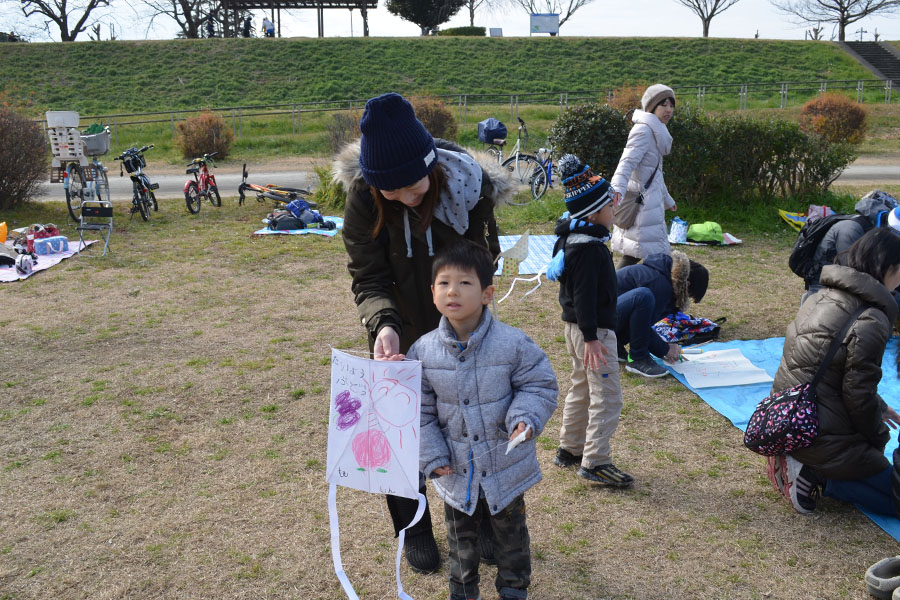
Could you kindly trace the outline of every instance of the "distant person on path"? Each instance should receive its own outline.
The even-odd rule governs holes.
[[[433,264],[432,300],[442,316],[438,328],[420,338],[411,348],[407,357],[422,361],[422,391],[420,445],[420,465],[443,500],[450,560],[449,578],[450,600],[467,600],[479,597],[479,536],[486,526],[492,530],[497,566],[495,585],[500,600],[518,600],[526,598],[531,579],[531,556],[524,493],[542,479],[534,443],[557,406],[558,389],[555,375],[546,354],[522,331],[494,319],[488,307],[493,299],[493,257],[483,245],[462,240],[438,252]],[[523,434],[524,442],[509,450],[511,441]]]
[[[403,355],[418,338],[436,328],[442,316],[433,303],[431,289],[433,256],[444,247],[467,240],[485,247],[495,259],[500,251],[494,208],[513,193],[512,182],[495,160],[481,164],[454,144],[433,138],[416,117],[410,103],[398,94],[389,93],[367,101],[360,123],[361,139],[344,147],[334,162],[335,178],[347,193],[342,237],[349,257],[348,269],[352,278],[351,288],[362,324],[368,332],[369,347],[375,359],[393,359]],[[429,510],[407,534],[405,550],[410,567],[419,572],[435,572],[441,564],[432,528]],[[418,502],[388,494],[387,502],[396,533],[408,525],[415,514]],[[493,559],[491,547],[482,544],[482,559]],[[426,491],[423,477],[420,491]]]
[[[569,216],[559,220],[555,228],[558,238],[553,251],[555,262],[560,256],[563,261],[562,271],[553,275],[560,283],[559,295],[567,349],[572,359],[571,387],[565,399],[559,445],[553,464],[565,468],[578,466],[577,475],[589,481],[616,488],[632,486],[633,477],[613,466],[610,441],[618,425],[623,404],[618,365],[614,358],[617,347],[616,332],[616,276],[611,253],[606,245],[614,213],[612,189],[605,179],[595,174],[574,155],[568,154],[559,159],[558,167],[565,190],[565,202]]]
[[[843,265],[827,265],[821,270],[821,290],[802,304],[794,320],[787,328],[782,359],[771,390],[783,390],[811,380],[823,360],[831,342],[859,307],[868,306],[850,328],[817,388],[818,433],[811,446],[796,450],[792,454],[767,458],[767,474],[774,487],[787,498],[798,512],[809,513],[815,510],[818,497],[822,495],[857,504],[876,513],[894,515],[897,505],[892,498],[891,463],[883,454],[890,437],[889,425],[895,429],[900,423],[900,415],[884,403],[877,392],[883,356],[898,310],[890,291],[900,285],[900,235],[890,229],[880,228],[869,231],[848,249]]]
[[[242,37],[247,38],[251,37],[251,31],[252,25],[251,20],[253,19],[249,15],[243,20],[242,33]]]
[[[671,254],[665,219],[665,209],[676,211],[677,206],[666,187],[663,175],[663,157],[670,153],[673,139],[666,127],[675,110],[675,95],[671,88],[662,84],[656,84],[647,88],[642,97],[642,110],[636,109],[632,118],[634,124],[629,133],[627,143],[611,181],[612,187],[621,200],[629,190],[635,193],[643,192],[643,203],[633,224],[629,229],[613,228],[611,249],[622,254],[616,268],[635,264],[650,254]]]
[[[691,301],[700,302],[704,296],[708,287],[709,273],[703,265],[691,260],[682,252],[674,251],[671,256],[664,254],[653,254],[645,258],[643,263],[620,268],[616,273],[618,298],[616,335],[618,343],[618,360],[624,363],[627,371],[651,378],[664,376],[669,372],[652,360],[650,353],[671,363],[678,359],[681,352],[681,345],[666,342],[653,328],[653,324],[666,316],[679,312],[687,312]],[[630,344],[629,351],[625,349],[625,344]]]
[[[264,31],[265,37],[275,37],[275,28],[273,22],[266,15],[263,20],[262,26]]]
[[[215,21],[214,16],[211,12],[207,18],[206,23],[207,37],[211,38],[215,37]]]

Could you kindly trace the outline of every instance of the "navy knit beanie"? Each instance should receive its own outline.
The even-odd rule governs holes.
[[[364,180],[370,185],[381,190],[396,190],[414,184],[429,174],[437,164],[437,153],[433,138],[417,118],[410,103],[399,94],[388,93],[371,99],[367,102],[360,123],[361,134],[359,164]]]
[[[612,200],[609,183],[602,177],[594,174],[589,166],[582,164],[576,155],[567,154],[559,159],[557,164],[562,182],[565,188],[565,204],[571,218],[578,219],[599,211]]]

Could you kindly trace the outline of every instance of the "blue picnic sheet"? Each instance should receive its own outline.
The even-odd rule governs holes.
[[[519,275],[532,275],[544,271],[552,258],[552,251],[557,235],[529,235],[529,251],[526,260],[519,264]],[[520,239],[521,235],[510,235],[508,236],[498,236],[502,252],[508,250]],[[503,259],[501,256],[495,275],[499,276],[502,272]]]
[[[336,229],[327,230],[325,229],[307,229],[285,230],[276,231],[265,228],[253,232],[253,235],[302,235],[311,234],[332,237],[336,235],[338,230],[342,229],[343,225],[343,218],[330,216],[322,217],[327,221],[336,223]]]
[[[717,411],[728,419],[743,432],[758,402],[770,393],[772,383],[763,383],[738,386],[695,389],[690,386],[683,375],[677,373],[663,362],[659,362],[679,381]],[[784,337],[759,340],[740,340],[712,343],[703,346],[703,351],[720,350],[737,348],[755,365],[763,369],[774,378],[779,366],[783,348]],[[900,381],[897,376],[896,359],[898,348],[898,337],[893,337],[889,342],[882,362],[882,377],[877,390],[886,403],[900,411]],[[876,514],[860,509],[868,517],[896,540],[900,542],[900,521],[895,517]],[[893,451],[898,445],[896,431],[885,449],[885,454],[891,461]]]

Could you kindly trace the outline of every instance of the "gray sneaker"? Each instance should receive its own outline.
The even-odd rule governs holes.
[[[626,371],[650,378],[657,378],[667,375],[668,371],[653,360],[649,356],[635,360],[629,355],[628,360],[625,365]]]

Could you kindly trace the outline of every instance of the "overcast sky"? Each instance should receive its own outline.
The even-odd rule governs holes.
[[[700,19],[676,0],[595,0],[590,4],[578,10],[573,18],[561,27],[560,36],[587,36],[620,37],[648,36],[701,37],[702,29]],[[751,38],[759,31],[759,38],[782,39],[802,39],[809,26],[796,24],[773,8],[768,0],[740,0],[737,4],[713,19],[710,29],[710,37]],[[112,19],[118,22],[119,39],[168,39],[175,36],[177,28],[171,20],[159,19],[150,30],[122,0],[111,0],[116,8],[103,21]],[[529,35],[529,15],[519,7],[499,12],[476,11],[476,25],[502,28],[503,35],[509,37]],[[381,0],[378,9],[369,12],[370,32],[371,36],[418,36],[418,27],[391,14],[384,8]],[[330,37],[347,37],[362,35],[362,20],[358,10],[333,9],[325,11],[325,36]],[[882,40],[900,40],[900,16],[865,19],[848,27],[848,39],[858,39],[857,28],[867,29],[862,39],[872,40],[876,28]],[[316,10],[282,11],[282,36],[287,37],[317,37]],[[24,22],[17,0],[6,5],[0,17],[0,30],[13,30],[24,32],[34,41],[47,41],[47,36],[27,27],[36,21]],[[468,14],[464,9],[442,27],[469,25]],[[254,11],[254,25],[260,30],[264,11]],[[832,24],[825,25],[825,40],[834,33]],[[137,0],[127,2],[140,10],[141,3]],[[54,31],[54,39],[58,39],[58,32]],[[84,33],[78,39],[88,39]]]

